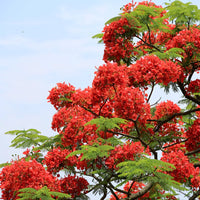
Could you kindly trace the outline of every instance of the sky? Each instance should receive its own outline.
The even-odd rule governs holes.
[[[66,0],[12,0],[8,1],[0,0],[0,25],[1,29],[0,34],[0,100],[0,163],[9,161],[12,157],[11,155],[20,153],[20,151],[9,148],[12,137],[3,133],[12,130],[18,130],[34,128],[49,136],[56,134],[51,129],[51,121],[55,110],[51,104],[47,102],[48,91],[58,83],[63,82],[70,83],[77,88],[84,88],[91,85],[94,74],[95,68],[102,64],[103,48],[103,44],[97,44],[97,40],[91,38],[92,36],[102,31],[105,22],[112,17],[117,16],[122,6],[131,1],[123,0],[99,0],[95,1],[89,0],[82,1]],[[200,6],[200,0],[191,0],[192,3]],[[163,1],[158,0],[153,2],[163,5]]]

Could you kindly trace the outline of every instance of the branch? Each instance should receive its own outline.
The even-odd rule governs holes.
[[[136,120],[128,119],[133,122],[135,126],[137,134],[138,134],[138,138],[143,145],[147,148],[148,146],[148,144],[141,139],[139,130],[137,124],[138,118],[139,120],[140,115],[138,115]],[[157,160],[158,159],[157,152],[149,146],[150,151],[154,154],[154,158]]]
[[[162,52],[160,49],[153,45],[148,43],[145,41],[140,37],[136,35],[135,37],[142,41],[142,42],[148,46],[152,47],[157,50],[157,51]]]
[[[154,88],[155,84],[153,82],[152,85],[151,91],[147,100],[147,104],[148,103],[152,95]]]
[[[146,193],[152,188],[154,184],[152,183],[147,184],[143,189],[142,189],[138,192],[130,195],[130,197],[124,198],[120,200],[135,200],[139,198],[140,197],[141,197]]]
[[[139,140],[139,137],[136,137],[129,135],[118,132],[109,130],[106,131],[112,133],[115,135],[119,135],[130,138],[135,140]]]
[[[187,141],[189,139],[186,139],[172,144],[170,144],[168,145],[163,147],[163,148],[167,148],[175,145],[178,144],[182,143]]]
[[[191,64],[195,64],[200,63],[200,60],[193,62],[189,63]]]
[[[109,182],[110,188],[109,186],[109,190],[111,188],[117,191],[118,192],[123,193],[128,195],[130,193],[123,190],[117,188],[113,186],[111,182]]]
[[[148,34],[149,40],[150,45],[152,45],[151,40],[151,32],[150,28],[148,24],[146,24],[148,30]]]
[[[149,106],[151,106],[151,107],[158,104],[158,103],[161,99],[161,96],[156,102]]]
[[[132,181],[131,186],[129,188],[128,193],[130,193],[132,187],[135,182],[136,181]]]
[[[182,116],[187,115],[193,112],[200,111],[200,108],[195,109],[189,110],[185,112],[176,113],[172,115],[166,119],[162,121],[158,121],[158,125],[155,127],[153,131],[155,132],[159,131],[160,128],[163,124],[168,122],[174,118],[178,116]]]
[[[105,199],[107,195],[107,190],[105,185],[103,191],[104,193],[100,200],[104,200]]]
[[[96,117],[98,117],[100,116],[88,108],[84,107],[86,106],[81,106],[80,104],[80,107],[87,111],[91,113]]]
[[[200,148],[198,149],[197,149],[193,151],[192,151],[184,154],[186,155],[188,155],[186,156],[190,155],[200,152]]]
[[[109,98],[105,99],[102,105],[100,107],[98,116],[99,115],[100,116],[101,115],[101,111],[103,107],[106,103],[108,99]]]
[[[200,163],[194,163],[193,165],[195,168],[198,167],[200,168]]]
[[[110,190],[113,195],[116,199],[116,200],[120,200],[113,190],[111,190],[113,189],[109,187],[109,186],[107,186]]]
[[[200,105],[200,100],[198,100],[198,99],[191,96],[187,94],[187,92],[185,90],[184,86],[181,82],[177,81],[179,87],[181,91],[185,97],[186,98],[190,100],[199,105]]]
[[[192,77],[195,71],[198,67],[197,65],[197,67],[193,64],[192,63],[193,68],[192,66],[192,70],[188,78],[188,83],[190,83]]]
[[[200,190],[197,191],[197,192],[193,194],[193,196],[188,199],[190,200],[195,200],[197,196],[198,197],[200,194]]]
[[[198,167],[200,168],[200,163],[194,163],[193,165],[195,168]]]

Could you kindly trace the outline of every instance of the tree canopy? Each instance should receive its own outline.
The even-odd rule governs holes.
[[[88,195],[92,192],[101,200],[106,199],[113,200],[178,199],[180,191],[185,199],[193,200],[200,197],[200,83],[199,74],[200,69],[200,11],[196,5],[175,0],[171,3],[167,3],[165,8],[150,1],[134,2],[124,5],[119,15],[107,21],[102,33],[92,36],[105,46],[103,58],[104,64],[97,68],[95,74],[92,86],[84,89],[77,89],[72,84],[59,83],[49,91],[48,101],[54,106],[56,111],[52,121],[52,128],[57,133],[50,137],[43,135],[36,129],[10,131],[6,133],[14,136],[11,146],[17,148],[25,148],[23,155],[7,163],[1,164],[0,179],[0,187],[2,191],[2,199],[6,200],[17,199],[23,200],[38,199],[46,200],[55,199],[88,199]],[[182,95],[178,102],[158,100],[152,103],[152,94],[162,90],[167,94],[172,91]]]

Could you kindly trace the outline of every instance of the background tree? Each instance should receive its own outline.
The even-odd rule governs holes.
[[[200,15],[197,6],[177,1],[167,4],[165,8],[154,4],[153,2],[144,1],[139,3],[130,3],[124,6],[120,15],[107,21],[102,34],[98,34],[93,37],[98,39],[106,45],[103,58],[105,64],[98,67],[91,87],[81,90],[69,84],[59,83],[50,92],[48,100],[55,108],[57,112],[53,117],[52,128],[59,133],[53,137],[42,136],[36,129],[10,131],[6,134],[16,135],[11,146],[18,148],[30,148],[25,151],[23,157],[2,165],[3,169],[0,173],[0,187],[2,191],[2,199],[87,199],[87,194],[93,191],[96,195],[99,191],[102,200],[106,198],[111,193],[110,200],[129,199],[178,199],[176,191],[180,190],[190,200],[198,198],[200,194],[200,177],[199,173],[200,157],[200,81],[198,74],[200,67],[200,30],[199,25]],[[167,92],[171,90],[182,93],[183,97],[180,101],[181,107],[170,100],[166,101],[151,102],[151,97],[157,85]],[[87,182],[87,177],[93,178],[91,182]]]

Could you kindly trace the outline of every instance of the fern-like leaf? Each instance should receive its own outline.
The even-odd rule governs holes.
[[[92,125],[96,124],[98,128],[97,131],[97,132],[101,131],[105,131],[110,130],[115,128],[120,129],[119,125],[121,124],[125,124],[128,122],[124,119],[118,118],[105,118],[101,116],[99,117],[101,118],[97,118],[92,120],[85,124],[86,126],[88,125]]]
[[[15,135],[17,136],[11,141],[11,147],[20,148],[25,148],[33,146],[39,146],[39,145],[49,139],[48,138],[48,137],[41,134],[38,130],[34,129],[30,129],[26,130],[17,130],[9,131],[4,134],[8,134]]]
[[[117,20],[121,19],[121,16],[118,16],[114,17],[105,22],[105,25],[109,24],[115,21],[119,21]]]
[[[19,200],[35,200],[39,199],[44,200],[54,200],[53,196],[54,198],[55,196],[57,200],[62,199],[62,200],[66,199],[66,200],[70,198],[71,196],[67,194],[58,192],[50,191],[47,186],[45,186],[38,190],[37,190],[33,188],[25,188],[18,190],[19,194],[18,193]]]
[[[99,145],[98,143],[94,143],[91,147],[90,145],[85,145],[81,146],[81,150],[77,150],[69,154],[66,158],[66,159],[70,157],[75,155],[79,155],[82,154],[81,162],[83,160],[94,160],[98,157],[107,157],[109,156],[109,152],[115,148],[109,145]]]

